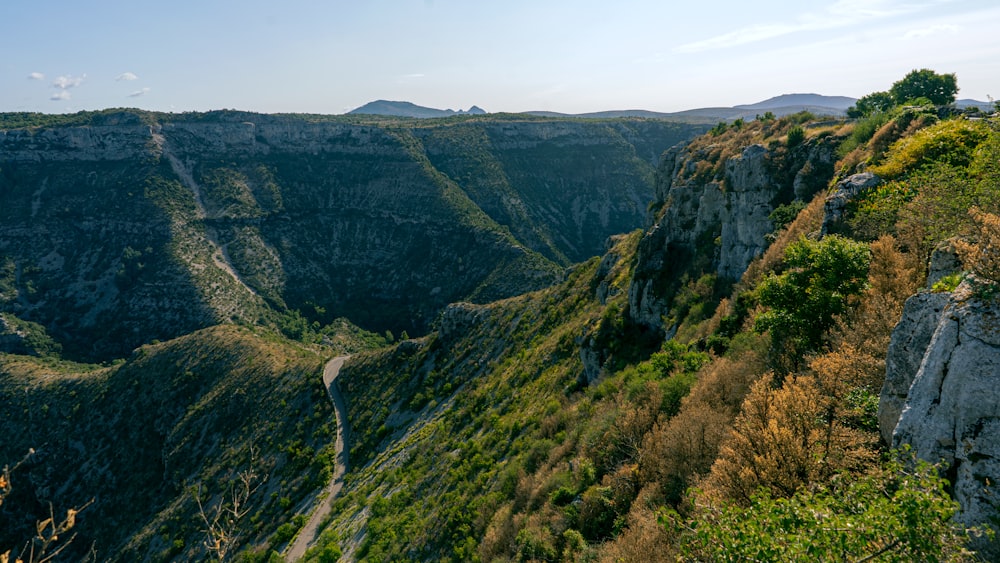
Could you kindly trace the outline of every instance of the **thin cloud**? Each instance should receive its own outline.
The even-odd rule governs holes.
[[[45,79],[45,75],[43,73],[37,72],[33,72],[29,74],[27,78],[31,80],[43,80]]]
[[[69,100],[71,96],[70,92],[66,90],[60,90],[51,95],[50,100],[56,101],[60,101]]]
[[[952,34],[956,33],[960,30],[959,26],[951,24],[938,24],[926,28],[910,30],[901,37],[906,40],[922,38],[934,35],[947,33],[948,34]]]
[[[145,87],[140,90],[133,92],[132,93],[127,96],[129,97],[139,97],[144,95],[150,92],[151,89],[149,87]]]
[[[116,77],[116,81],[132,81],[138,79],[137,75],[131,72],[124,72]]]
[[[52,85],[57,88],[64,90],[78,86],[83,83],[86,77],[86,74],[78,77],[68,76],[60,76],[56,78]]]
[[[933,0],[921,2],[902,0],[838,0],[821,11],[803,13],[790,22],[750,26],[703,40],[684,44],[674,48],[674,53],[693,53],[734,47],[763,41],[797,33],[842,28],[859,24],[866,21],[899,16],[920,11],[949,0]]]

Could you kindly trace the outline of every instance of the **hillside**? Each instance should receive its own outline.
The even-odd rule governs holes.
[[[57,514],[82,505],[69,555],[123,561],[280,560],[333,472],[336,421],[320,377],[327,358],[352,353],[337,375],[350,423],[349,470],[307,561],[995,560],[1000,550],[985,530],[996,524],[996,366],[1000,364],[1000,264],[1000,123],[942,106],[900,104],[847,122],[803,113],[733,121],[663,151],[664,141],[690,129],[648,120],[570,120],[508,116],[407,120],[369,117],[267,116],[226,112],[180,116],[126,112],[64,117],[26,128],[32,116],[6,115],[0,196],[18,210],[1,223],[0,344],[12,353],[0,354],[0,408],[20,415],[0,419],[0,459],[17,465],[0,487],[0,552],[25,541],[51,501]],[[422,332],[397,338],[358,329],[380,313],[423,318]],[[98,356],[96,343],[129,335],[143,346],[99,364],[67,361]],[[234,516],[221,536],[211,518],[228,508]],[[636,213],[642,227],[614,219]],[[617,232],[599,240],[596,226]]]
[[[506,117],[454,118],[442,121],[257,115],[233,112],[173,115],[110,111],[48,119],[54,123],[26,127],[33,117],[9,114],[1,119],[0,145],[0,310],[43,329],[69,357],[102,361],[125,355],[140,344],[172,338],[221,322],[264,323],[274,326],[325,325],[344,316],[367,330],[424,333],[445,304],[458,300],[487,301],[550,285],[567,264],[601,253],[606,236],[640,226],[653,191],[654,163],[660,152],[700,131],[696,127],[638,120],[578,123],[549,119]]]
[[[59,512],[95,499],[94,504],[82,512],[73,551],[79,557],[93,546],[101,560],[188,559],[202,552],[204,536],[195,498],[199,494],[209,513],[225,501],[240,472],[252,471],[259,490],[249,500],[255,523],[240,522],[241,545],[280,542],[272,536],[277,528],[291,521],[295,510],[317,490],[331,473],[334,417],[321,382],[317,377],[323,361],[314,350],[243,328],[221,325],[165,343],[141,347],[125,361],[109,367],[60,364],[28,357],[5,356],[0,364],[0,402],[5,413],[18,413],[0,420],[5,459],[19,458],[32,447],[37,451],[13,476],[14,494],[3,506],[18,506],[18,511],[0,513],[0,545],[15,546],[15,539],[31,536],[35,520],[47,515],[49,502]]]
[[[899,219],[870,232],[866,203],[851,204],[844,215],[831,215],[825,186],[852,182],[850,165],[860,157],[883,168],[900,158],[904,140],[885,153],[885,136],[905,137],[926,126],[928,139],[959,123],[905,112],[867,134],[861,126],[797,124],[794,119],[755,122],[706,135],[665,157],[660,169],[654,226],[619,238],[605,256],[579,265],[559,286],[488,305],[455,304],[447,310],[437,333],[355,357],[340,374],[358,429],[352,451],[355,470],[322,541],[306,560],[322,560],[323,554],[340,553],[348,560],[472,560],[495,561],[594,560],[672,560],[681,555],[716,561],[737,526],[746,526],[747,549],[773,549],[788,556],[826,541],[805,519],[801,529],[789,528],[779,510],[753,494],[758,486],[776,498],[791,497],[801,487],[841,499],[864,493],[845,485],[851,482],[910,493],[880,443],[876,416],[889,338],[906,298],[922,286],[924,259],[939,239],[957,231],[958,224],[917,243],[910,226],[933,216],[972,224],[928,189],[910,203],[893,199]],[[957,559],[964,533],[937,525],[934,514],[957,511],[934,474],[920,468],[921,510],[906,514],[906,503],[861,497],[872,513],[858,514],[838,541],[857,554],[936,548]],[[817,309],[804,321],[819,331],[806,339],[804,328],[788,334],[768,313],[779,306],[763,288],[797,269],[790,264],[799,248],[817,252],[849,252],[859,274],[837,267],[854,296],[832,309]],[[893,523],[908,518],[908,529],[926,526],[928,546],[920,548],[892,536]],[[975,201],[984,205],[1000,185],[994,171],[979,179],[984,190]],[[1000,140],[994,129],[979,158],[988,163]],[[733,507],[714,511],[707,499],[729,499]],[[753,526],[772,526],[781,531],[761,536]],[[907,169],[916,183],[922,177],[912,160]],[[816,241],[825,229],[853,237],[832,236]],[[905,134],[898,124],[924,121]],[[835,509],[803,504],[804,512]],[[803,495],[796,502],[827,502]],[[922,208],[925,218],[908,214]]]

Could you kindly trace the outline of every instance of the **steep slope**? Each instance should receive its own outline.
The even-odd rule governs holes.
[[[788,132],[798,126],[796,116],[775,121],[755,121],[734,129],[725,135],[706,135],[686,146],[669,151],[661,162],[657,177],[657,195],[651,207],[656,213],[653,226],[640,242],[636,275],[629,290],[629,315],[637,324],[668,332],[675,330],[687,311],[671,311],[668,304],[683,286],[706,275],[717,292],[739,278],[753,259],[761,255],[769,243],[768,235],[783,225],[775,225],[770,215],[777,207],[810,200],[816,192],[824,188],[833,174],[834,152],[841,139],[827,131],[818,131],[807,140],[793,145],[788,140]]]
[[[112,367],[61,365],[24,357],[0,356],[0,402],[5,413],[18,413],[0,420],[0,457],[17,460],[32,447],[37,451],[12,477],[15,495],[5,503],[0,535],[3,547],[17,547],[15,541],[32,536],[34,521],[46,517],[50,501],[58,512],[95,498],[94,503],[81,512],[71,552],[81,554],[93,547],[101,560],[159,560],[203,558],[207,538],[195,497],[199,496],[209,517],[227,500],[241,472],[253,472],[255,491],[246,502],[247,514],[233,531],[240,533],[232,548],[260,545],[278,547],[291,536],[274,535],[282,524],[291,524],[295,509],[323,484],[332,472],[335,419],[320,378],[322,360],[314,351],[241,328],[222,325],[162,344],[143,347],[125,361]]]
[[[352,358],[341,372],[356,433],[351,455],[355,469],[319,546],[305,556],[310,562],[339,554],[348,560],[717,560],[743,553],[773,553],[778,561],[824,546],[857,559],[889,553],[908,559],[959,556],[969,537],[952,517],[959,509],[932,468],[907,469],[879,459],[893,457],[880,446],[876,413],[890,331],[923,276],[923,232],[912,226],[940,227],[966,210],[949,207],[947,193],[985,203],[996,190],[992,152],[974,152],[986,185],[920,183],[921,193],[909,201],[867,184],[846,203],[823,188],[836,185],[835,161],[855,147],[854,124],[817,125],[789,120],[727,128],[668,155],[653,227],[618,238],[605,256],[574,267],[563,284],[489,305],[455,304],[446,309],[436,333]],[[881,219],[887,208],[895,205],[901,239],[853,240],[843,234],[869,213]],[[631,287],[658,280],[664,312],[649,327],[634,316]],[[817,341],[807,344],[763,321],[776,318],[821,327]],[[973,453],[978,468],[989,465],[987,446],[979,443]],[[842,510],[829,499],[867,499]],[[821,227],[840,222],[839,235],[821,236]],[[801,291],[801,299],[774,300],[775,293]],[[913,149],[902,142],[889,152],[888,160]],[[833,537],[826,537],[833,518],[846,522]],[[838,219],[824,214],[840,203]],[[654,239],[658,230],[678,238]],[[762,525],[779,532],[756,534]],[[918,163],[906,168],[919,178]],[[745,213],[726,213],[742,205]]]
[[[547,286],[558,278],[561,265],[601,253],[606,236],[641,225],[644,203],[652,193],[652,158],[699,129],[660,122],[587,123],[506,116],[414,121],[368,117],[272,116],[232,112],[174,115],[129,111],[110,111],[54,118],[34,117],[42,126],[0,130],[0,310],[41,326],[71,357],[107,360],[153,339],[167,339],[223,321],[280,324],[292,314],[323,325],[343,316],[369,329],[424,332],[445,304],[462,299],[484,302]],[[486,142],[467,147],[453,140],[481,134]],[[32,116],[6,115],[1,121],[23,126]]]
[[[660,220],[648,231],[619,236],[605,255],[575,267],[564,283],[535,293],[487,305],[455,304],[445,310],[438,331],[423,339],[404,342],[389,350],[357,356],[344,366],[342,379],[356,433],[352,454],[358,468],[321,546],[306,558],[339,549],[348,559],[440,559],[498,558],[547,559],[570,548],[572,536],[595,545],[614,536],[638,492],[637,466],[643,437],[661,416],[673,415],[708,355],[681,347],[659,355],[655,370],[646,361],[663,343],[662,334],[632,319],[630,289],[654,268],[639,271],[653,250],[669,253],[669,245],[651,246],[650,236],[665,229],[691,237],[686,261],[668,260],[656,267],[662,277],[688,281],[727,262],[738,277],[753,255],[728,260],[715,244],[693,245],[703,234],[692,227],[698,214],[726,213],[726,194],[754,193],[754,213],[762,216],[767,228],[711,230],[726,249],[729,236],[753,241],[762,252],[774,227],[767,218],[769,210],[796,197],[792,185],[775,179],[794,178],[810,155],[819,154],[811,167],[829,159],[833,148],[819,149],[827,135],[811,137],[791,160],[790,173],[776,164],[791,151],[773,144],[771,160],[754,162],[756,174],[740,174],[746,142],[781,141],[796,121],[788,120],[762,131],[764,123],[697,141],[688,148],[667,152],[661,178]],[[681,163],[690,162],[694,170],[704,143],[719,142],[720,177],[702,174],[700,185]],[[696,308],[711,313],[721,293],[710,286],[699,302],[686,295],[685,313]],[[715,201],[702,197],[702,207],[688,205],[674,186],[721,194]],[[737,411],[743,395],[719,402]],[[735,210],[727,220],[735,225],[747,218]],[[638,415],[617,410],[634,401]],[[671,294],[662,297],[668,306],[680,301]],[[823,185],[814,179],[806,198]],[[759,365],[759,359],[744,358],[746,365]],[[713,229],[721,229],[724,220],[716,217]],[[643,361],[644,368],[627,367]]]
[[[348,558],[431,560],[447,556],[466,561],[476,556],[492,512],[518,488],[518,474],[544,467],[551,450],[569,434],[584,439],[568,422],[588,411],[578,403],[578,381],[581,363],[578,345],[579,335],[590,327],[615,319],[601,320],[603,307],[593,291],[602,280],[622,302],[630,261],[639,232],[617,240],[613,253],[624,259],[602,263],[595,258],[573,269],[566,282],[550,289],[488,305],[455,304],[444,313],[440,331],[424,339],[404,342],[385,352],[356,357],[345,365],[340,378],[349,403],[349,415],[356,430],[351,462],[359,468],[336,505],[332,526],[323,534],[321,546],[307,555],[307,559],[335,546]]]

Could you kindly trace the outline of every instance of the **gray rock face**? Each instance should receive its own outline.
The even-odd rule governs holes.
[[[945,293],[918,293],[906,301],[901,319],[893,331],[886,357],[886,376],[880,396],[878,415],[881,435],[885,443],[890,443],[911,386],[935,331],[942,312],[950,299],[950,295]]]
[[[767,164],[768,151],[762,145],[751,145],[743,150],[741,155],[726,162],[726,174],[729,181],[724,210],[722,214],[721,247],[717,272],[723,278],[738,279],[752,260],[766,249],[764,236],[773,230],[773,225],[768,216],[773,209],[772,201],[780,188],[770,177]]]
[[[797,152],[779,165],[772,161],[770,150],[759,144],[745,146],[740,154],[725,160],[723,178],[703,179],[696,171],[696,167],[708,158],[713,146],[697,150],[679,145],[665,152],[657,172],[656,215],[650,218],[651,225],[639,245],[635,274],[629,290],[629,314],[632,321],[647,327],[670,330],[662,324],[669,311],[670,287],[675,277],[694,256],[708,257],[720,278],[734,280],[739,278],[753,259],[763,253],[768,243],[765,236],[775,228],[768,217],[778,201],[793,192],[803,197],[810,197],[818,184],[825,184],[824,170],[829,167],[835,145],[824,141],[817,141],[796,148]],[[788,168],[776,174],[781,165]]]
[[[723,215],[727,209],[727,199],[720,182],[703,182],[679,180],[686,155],[681,148],[675,147],[665,153],[659,169],[659,180],[657,188],[657,200],[666,206],[662,216],[650,228],[640,242],[638,251],[639,259],[633,281],[629,289],[630,314],[634,322],[651,327],[659,327],[668,307],[662,287],[676,263],[678,268],[684,267],[681,261],[697,247],[698,238],[708,232],[714,237],[721,233]]]
[[[901,375],[918,364],[891,438],[893,447],[909,444],[918,457],[934,462],[943,461],[948,465],[948,476],[953,485],[955,498],[962,505],[958,521],[968,525],[984,524],[996,513],[996,496],[987,485],[1000,482],[1000,304],[972,298],[969,284],[963,283],[954,294],[918,295],[908,301],[904,318],[894,333],[888,359],[899,366]],[[887,377],[880,404],[880,422],[883,426],[883,435],[891,422],[891,413],[906,382],[904,377]],[[930,326],[934,327],[929,340],[926,334]],[[919,345],[927,340],[924,350]]]
[[[870,172],[863,172],[851,176],[839,182],[833,193],[828,196],[824,208],[824,218],[821,231],[823,235],[828,234],[833,225],[840,221],[849,202],[865,191],[882,183],[881,178]]]
[[[962,269],[962,262],[954,245],[953,241],[945,241],[932,252],[928,267],[927,289],[928,289],[943,278],[961,271]]]

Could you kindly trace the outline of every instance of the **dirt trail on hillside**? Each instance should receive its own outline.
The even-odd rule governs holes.
[[[202,195],[201,187],[195,180],[188,165],[182,162],[171,150],[168,143],[162,134],[153,133],[154,141],[168,161],[172,169],[183,185],[192,191],[196,208],[196,219],[204,221],[208,216]],[[232,261],[228,253],[227,244],[221,243],[215,230],[206,224],[204,233],[207,241],[213,249],[212,260],[215,265],[226,273],[238,284],[254,295],[258,295],[256,291],[248,285],[233,265]]]
[[[318,537],[320,524],[332,510],[332,506],[344,483],[344,476],[349,469],[348,446],[350,435],[350,426],[348,421],[346,403],[335,381],[343,364],[350,356],[339,356],[329,361],[324,368],[323,381],[335,409],[337,422],[336,451],[336,467],[330,482],[324,491],[325,497],[311,514],[309,519],[286,550],[284,557],[287,562],[297,561],[302,558],[308,548],[312,546]]]

